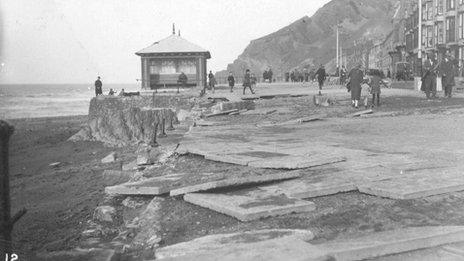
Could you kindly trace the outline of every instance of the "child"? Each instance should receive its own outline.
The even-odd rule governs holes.
[[[372,74],[369,80],[370,92],[372,95],[372,107],[374,107],[375,102],[377,99],[377,107],[380,106],[380,97],[381,89],[380,85],[382,84],[386,87],[388,88],[388,86],[382,81],[380,73],[378,70],[375,70]]]
[[[251,73],[251,85],[253,89],[256,85],[257,81],[256,75],[255,77],[254,73]]]

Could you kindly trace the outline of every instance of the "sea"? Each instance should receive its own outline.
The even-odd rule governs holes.
[[[69,116],[74,115],[87,115],[90,101],[95,96],[95,92],[93,84],[0,84],[0,119],[34,118],[43,117]],[[103,94],[108,94],[110,87],[118,93],[122,88],[127,92],[140,91],[140,85],[134,84],[104,84],[103,89]]]

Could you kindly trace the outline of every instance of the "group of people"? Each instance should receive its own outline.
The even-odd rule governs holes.
[[[254,94],[255,92],[254,93],[253,87],[256,86],[257,80],[256,76],[248,69],[246,69],[245,74],[243,78],[243,82],[242,87],[243,85],[243,95],[245,95],[247,87],[248,88],[249,88],[251,93]],[[229,72],[229,75],[227,79],[230,88],[230,92],[233,92],[233,89],[235,85],[235,78],[232,72]],[[271,74],[272,76],[272,72],[271,70]]]
[[[97,78],[97,79],[94,84],[95,88],[95,94],[96,96],[103,95],[103,89],[102,91],[103,84],[99,75]],[[109,96],[114,96],[116,93],[116,91],[112,88],[111,87],[108,93]],[[118,96],[126,96],[126,94],[123,88],[122,88],[120,92],[119,91]]]
[[[380,106],[381,85],[388,87],[382,79],[382,72],[379,70],[371,70],[366,81],[363,70],[361,70],[361,64],[357,64],[348,74],[347,84],[346,85],[349,92],[351,92],[351,106],[358,108],[361,99],[362,85],[365,83],[369,85],[369,92],[372,96],[372,106]],[[364,105],[366,108],[368,105],[368,100],[365,96]]]
[[[314,69],[311,69],[311,71],[309,73],[306,69],[302,71],[300,71],[296,69],[293,70],[293,71],[285,73],[285,81],[288,82],[306,82],[314,80],[315,73]]]
[[[269,83],[272,83],[274,81],[273,77],[273,73],[271,68],[268,68],[270,69],[264,71],[263,74],[263,80],[264,82],[269,81]]]
[[[437,77],[440,76],[445,98],[451,98],[452,96],[453,86],[455,86],[455,62],[453,58],[447,53],[440,63],[431,55],[428,56],[423,65],[423,72],[422,78],[421,91],[425,92],[427,99],[433,99],[437,98]]]

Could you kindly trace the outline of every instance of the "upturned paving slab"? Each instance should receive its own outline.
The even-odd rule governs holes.
[[[223,193],[194,193],[184,195],[184,200],[190,203],[222,213],[236,218],[242,221],[249,221],[267,217],[283,215],[293,213],[298,213],[314,211],[316,208],[315,204],[311,202],[289,197],[284,194],[278,194],[256,188],[252,189],[246,189]]]
[[[311,175],[305,175],[303,174],[301,178],[277,183],[272,185],[260,186],[260,189],[276,193],[283,193],[290,197],[302,199],[309,198],[331,195],[339,193],[357,190],[356,184],[352,182],[348,174],[344,172],[338,172],[334,173],[327,173]]]
[[[265,174],[259,175],[255,174],[251,174],[244,176],[235,177],[231,176],[225,177],[219,180],[213,180],[208,182],[204,181],[200,183],[193,185],[184,185],[184,186],[170,191],[170,196],[175,196],[195,192],[205,191],[217,188],[229,187],[234,186],[249,184],[256,184],[274,181],[284,180],[296,178],[300,177],[301,173],[298,171],[289,171],[273,174]]]
[[[285,237],[250,243],[243,243],[239,242],[222,248],[206,251],[200,251],[186,255],[164,258],[158,258],[155,260],[188,261],[257,261],[328,261],[331,259],[317,248],[308,243],[294,237]],[[159,249],[158,251],[163,251],[163,249]]]
[[[266,229],[264,230],[255,230],[236,233],[224,234],[219,234],[209,235],[191,240],[191,241],[184,242],[168,246],[161,248],[156,251],[156,257],[161,259],[164,258],[168,258],[198,254],[200,252],[204,252],[218,250],[233,247],[239,244],[243,244],[243,245],[256,243],[269,240],[293,237],[305,241],[313,240],[314,236],[312,232],[308,230],[277,229]]]
[[[454,192],[464,190],[464,172],[462,168],[449,168],[445,169],[427,169],[411,171],[406,171],[399,175],[389,178],[384,174],[384,179],[370,182],[369,183],[358,186],[359,191],[367,194],[394,199],[413,199]]]
[[[159,195],[168,193],[172,196],[180,195],[193,192],[206,191],[211,189],[250,184],[256,184],[274,181],[285,180],[300,177],[301,173],[298,171],[289,171],[285,172],[273,173],[259,172],[233,173],[198,173],[194,174],[188,173],[177,173],[151,178],[137,182],[131,182],[105,188],[106,194],[131,195]]]
[[[338,240],[326,243],[315,245],[323,251],[334,257],[338,261],[360,260],[394,254],[421,249],[429,248],[462,241],[464,238],[464,226],[437,226],[435,227],[414,227],[396,230],[373,233],[364,236],[342,240]]]

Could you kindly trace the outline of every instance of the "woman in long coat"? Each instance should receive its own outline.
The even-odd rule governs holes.
[[[427,99],[434,98],[436,98],[436,74],[435,72],[436,68],[436,64],[434,64],[434,62],[431,58],[427,58],[425,61],[423,66],[424,70],[424,74],[422,77],[421,91],[424,91]],[[432,93],[432,97],[430,96]]]
[[[361,84],[363,83],[363,79],[364,75],[362,71],[361,69],[360,71],[361,65],[357,65],[356,67],[351,70],[348,76],[349,78],[349,82],[351,94],[352,105],[356,108],[358,108],[358,104],[360,99],[361,93]]]

